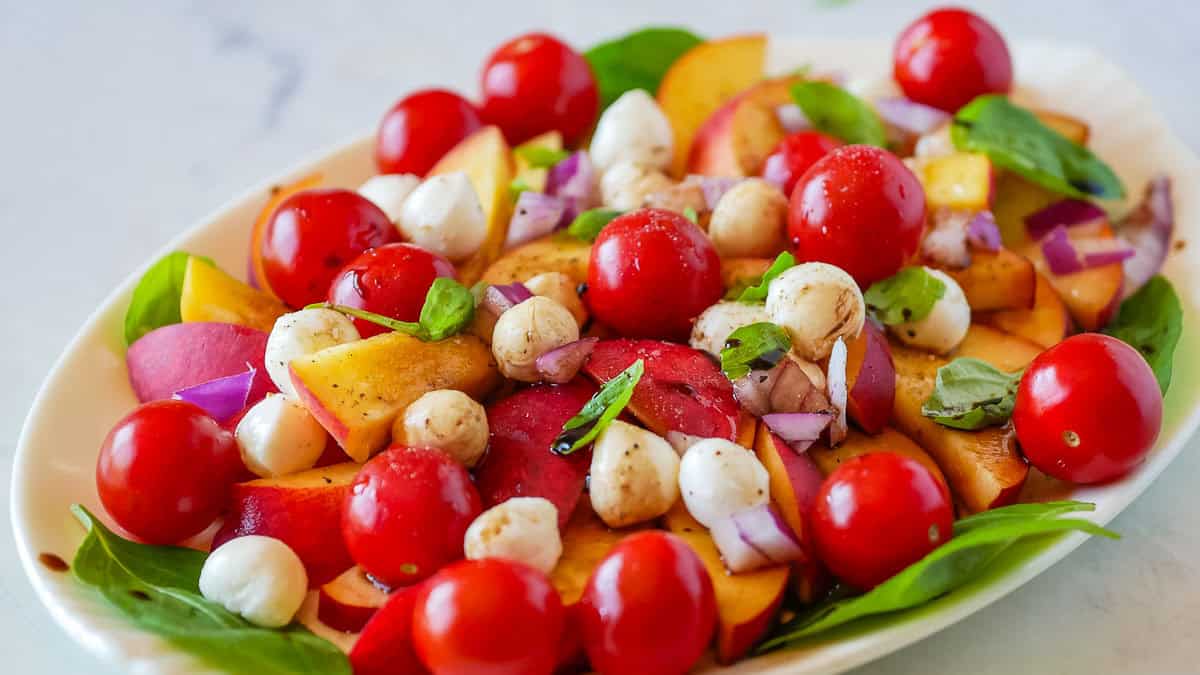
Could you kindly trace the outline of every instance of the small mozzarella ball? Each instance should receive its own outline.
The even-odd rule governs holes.
[[[427,447],[439,449],[467,467],[473,467],[483,455],[487,447],[490,432],[484,407],[462,391],[444,389],[428,392],[409,405],[397,420],[393,433],[394,440],[409,446]]]
[[[485,240],[487,233],[487,225],[479,199],[466,173],[457,172],[428,178],[415,189],[404,202],[397,225],[402,234],[412,243],[454,261],[464,260],[476,252]]]
[[[587,322],[588,312],[578,293],[576,283],[566,274],[559,272],[548,272],[536,275],[523,283],[533,295],[546,297],[554,300],[566,308],[574,317],[577,323],[582,326]]]
[[[523,563],[548,574],[554,569],[562,552],[562,542],[558,525],[558,512],[554,504],[542,497],[515,497],[490,508],[478,516],[467,529],[464,542],[465,558],[475,560],[489,558],[503,559]]]
[[[779,188],[759,178],[751,178],[738,183],[723,194],[714,209],[708,225],[708,233],[717,252],[723,257],[771,257],[784,248],[788,200]]]
[[[297,554],[288,545],[277,539],[259,535],[248,535],[229,540],[210,554],[203,565],[199,581],[199,589],[204,598],[219,605],[258,626],[276,628],[289,624],[304,601],[307,593],[308,581],[304,566]]]
[[[967,335],[971,319],[971,310],[963,291],[953,278],[939,270],[925,268],[927,272],[945,284],[945,290],[941,298],[937,300],[929,314],[920,320],[895,325],[890,327],[892,331],[900,341],[911,346],[941,354],[947,353],[959,345]]]
[[[881,77],[851,77],[845,82],[844,89],[859,98],[869,102],[902,95],[893,77],[889,76]]]
[[[383,174],[371,177],[359,187],[357,191],[361,196],[365,197],[381,209],[392,223],[396,223],[400,217],[403,204],[409,195],[420,185],[420,178],[411,174]]]
[[[633,89],[623,94],[601,114],[590,144],[589,153],[595,166],[602,172],[621,162],[631,162],[655,169],[666,169],[671,163],[673,155],[673,131],[669,121],[653,97],[642,89]]]
[[[752,452],[732,442],[717,438],[711,438],[692,445],[685,454],[679,467],[679,485],[681,495],[689,513],[702,524],[708,527],[721,518],[749,508],[765,504],[769,501],[769,477],[766,469]]]
[[[653,168],[631,162],[619,162],[603,173],[601,181],[601,189],[602,201],[606,207],[621,210],[634,210],[642,207],[650,195],[671,189],[675,184],[667,175]]]
[[[791,267],[770,283],[765,308],[770,320],[788,331],[795,351],[806,360],[817,361],[827,357],[839,336],[848,341],[858,336],[865,321],[866,311],[862,293],[853,278],[840,268],[826,263],[810,262]]]
[[[492,336],[492,350],[500,371],[505,377],[526,382],[536,382],[541,380],[535,364],[537,357],[551,350],[579,339],[579,327],[570,311],[554,300],[543,296],[534,296],[503,312],[497,321]]]
[[[679,498],[678,479],[680,460],[676,450],[663,438],[645,429],[618,420],[612,422],[595,440],[590,468],[589,493],[592,506],[597,515],[610,527],[618,528],[654,519],[666,513]]]
[[[296,390],[291,380],[289,366],[293,360],[336,345],[358,341],[361,337],[352,320],[335,310],[323,308],[301,310],[283,315],[276,321],[265,346],[264,361],[268,375],[281,393],[292,399],[297,398]]]
[[[261,477],[276,477],[312,468],[323,452],[327,441],[327,432],[300,402],[277,394],[270,394],[247,411],[236,427],[235,436],[244,464],[255,474]]]
[[[729,335],[739,328],[752,324],[769,321],[763,305],[729,301],[722,301],[710,307],[700,314],[693,327],[689,342],[690,347],[719,356]]]

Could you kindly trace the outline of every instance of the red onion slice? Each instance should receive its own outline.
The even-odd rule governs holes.
[[[1069,274],[1096,267],[1121,263],[1134,257],[1136,250],[1119,238],[1083,238],[1073,241],[1069,235],[1066,226],[1057,226],[1041,242],[1042,251],[1051,272],[1057,275]]]
[[[943,111],[902,97],[896,97],[877,100],[874,105],[882,121],[887,125],[908,136],[918,136],[929,133],[947,123],[950,119],[950,115]]]
[[[785,103],[775,107],[775,112],[776,118],[783,130],[788,134],[804,131],[812,128],[811,122],[807,118],[800,107],[794,103]]]
[[[522,282],[516,282],[506,285],[494,285],[490,287],[496,289],[510,302],[514,305],[518,304],[533,297],[532,293]]]
[[[776,509],[769,503],[741,511],[715,522],[709,531],[730,572],[738,573],[773,565],[784,564],[806,558],[802,545],[792,530],[783,520]]]
[[[839,337],[833,347],[829,357],[827,376],[827,390],[831,405],[835,408],[836,416],[831,423],[829,429],[829,438],[830,446],[834,447],[842,442],[848,434],[847,413],[848,394],[847,371],[848,350],[845,341]]]
[[[564,345],[539,355],[535,361],[535,366],[543,381],[554,384],[565,384],[571,381],[578,373],[590,357],[599,338],[593,337],[588,337]]]
[[[771,431],[799,453],[805,451],[833,421],[834,415],[829,412],[799,412],[795,413],[774,413],[762,416],[762,420]]]
[[[1057,226],[1064,226],[1069,227],[1107,218],[1107,213],[1093,203],[1077,199],[1063,199],[1025,217],[1025,223],[1028,234],[1034,239],[1041,239]]]
[[[512,307],[532,297],[532,293],[521,282],[515,282],[507,285],[491,285],[486,288],[479,306],[480,310],[491,313],[497,317]]]
[[[743,180],[739,178],[692,174],[687,176],[683,182],[697,184],[701,188],[708,211],[714,210],[721,198],[727,191]]]
[[[546,193],[553,196],[576,200],[575,205],[577,212],[591,208],[599,205],[598,177],[586,151],[577,151],[550,168],[547,175]]]
[[[993,214],[989,211],[980,211],[966,224],[966,238],[968,243],[977,249],[995,252],[1002,247],[1002,238]]]
[[[787,161],[783,154],[778,152],[770,154],[765,160],[761,174],[762,179],[774,185],[782,190],[785,189],[787,181],[791,174]]]
[[[505,247],[511,248],[548,234],[557,229],[566,208],[565,199],[528,190],[521,193],[515,205],[513,214],[509,224]]]
[[[1136,292],[1151,278],[1160,272],[1168,254],[1174,228],[1174,212],[1171,191],[1171,179],[1164,175],[1153,178],[1146,186],[1142,202],[1124,218],[1118,227],[1118,234],[1132,246],[1135,254],[1124,261],[1125,281],[1123,291],[1125,298]]]
[[[245,409],[258,371],[247,363],[248,369],[244,372],[219,378],[181,389],[172,395],[173,399],[185,401],[194,404],[203,409],[219,423],[223,424]]]
[[[1041,241],[1041,248],[1050,270],[1053,274],[1062,275],[1078,272],[1083,269],[1077,252],[1069,239],[1065,226],[1059,225],[1051,230]]]

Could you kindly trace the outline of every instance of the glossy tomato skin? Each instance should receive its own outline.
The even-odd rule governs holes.
[[[897,273],[916,254],[925,225],[926,207],[924,190],[919,180],[895,155],[876,147],[853,145],[838,148],[818,161],[800,178],[791,194],[788,219],[788,230],[797,260],[826,262],[845,269],[863,288]]]
[[[591,127],[597,116],[599,96],[596,81],[588,63],[580,54],[558,39],[545,33],[530,33],[518,37],[504,44],[491,54],[482,71],[482,112],[485,122],[501,127],[509,143],[518,144],[545,132],[556,130],[561,133],[567,146],[575,145]]]
[[[1146,361],[1134,348],[1115,338],[1099,334],[1081,334],[1069,338],[1039,355],[1026,369],[1018,389],[1013,417],[1019,443],[1027,459],[1040,470],[1054,477],[1077,483],[1098,483],[1121,477],[1142,462],[1157,438],[1162,423],[1163,403],[1157,380]]]
[[[497,559],[464,560],[444,568],[425,583],[417,599],[413,616],[414,642],[421,660],[436,675],[548,675],[554,670],[560,637],[564,627],[564,610],[557,592],[544,574],[524,564]]]
[[[716,604],[711,578],[697,555],[679,537],[660,531],[648,531],[627,536],[596,566],[579,601],[585,648],[592,666],[603,675],[638,673],[661,675],[686,673],[706,650],[716,626]]]
[[[368,573],[388,586],[410,585],[428,577],[445,565],[463,558],[463,539],[468,526],[481,511],[480,497],[464,467],[439,450],[393,445],[364,465],[353,482],[342,513],[342,534],[351,557]]]
[[[106,510],[120,526],[144,542],[155,544],[175,544],[206,529],[227,505],[231,486],[245,470],[233,435],[197,406],[183,401],[161,400],[141,405],[117,423],[102,444],[96,470],[97,491]]]
[[[414,322],[418,319],[428,290],[437,277],[457,278],[455,268],[450,262],[441,256],[414,245],[405,243],[392,243],[368,250],[345,267],[334,279],[329,290],[328,299],[331,303],[353,307],[400,320]],[[355,324],[362,337],[370,337],[389,330],[369,321],[356,319]]]
[[[963,9],[946,8],[932,11],[918,19],[901,33],[894,48],[894,78],[908,98],[953,113],[977,96],[989,93],[1007,93],[1011,89],[1013,76],[1012,59],[1004,39],[992,25],[977,15]]]
[[[814,540],[819,557],[836,577],[862,590],[869,590],[918,560],[952,537],[954,516],[949,491],[928,469],[909,457],[889,452],[878,452],[854,458],[841,464],[824,482],[818,492],[812,515]]]
[[[481,115],[475,105],[453,92],[442,89],[427,89],[415,92],[401,99],[388,110],[381,122],[377,133],[375,153],[376,163],[380,173],[407,173],[423,176],[451,149],[470,134],[482,127]]]
[[[678,213],[661,209],[641,209],[616,218],[602,230],[591,250],[586,299],[594,318],[625,336],[686,341],[696,316],[720,299],[723,289],[720,273],[720,259],[708,238],[699,227]]]
[[[331,281],[346,264],[368,249],[399,240],[399,235],[385,214],[374,204],[355,192],[339,189],[321,189],[300,192],[283,201],[269,219],[260,249],[268,285],[289,306],[297,308],[325,300]]]
[[[816,131],[799,131],[784,138],[764,162],[762,175],[783,180],[782,188],[785,195],[790,195],[800,177],[817,161],[837,148],[843,145],[839,140]]]

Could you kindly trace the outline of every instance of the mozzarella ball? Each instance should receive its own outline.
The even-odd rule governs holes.
[[[810,261],[790,268],[770,283],[765,308],[771,321],[787,330],[793,342],[793,349],[806,360],[817,361],[829,355],[834,343],[840,336],[848,341],[858,336],[865,322],[866,312],[862,294],[857,284],[849,274],[834,265]]]
[[[428,178],[415,189],[404,202],[397,226],[406,239],[419,246],[454,261],[464,260],[476,252],[487,237],[487,225],[479,199],[466,173],[456,172]]]
[[[784,248],[786,243],[785,234],[788,200],[780,189],[760,178],[751,178],[738,183],[723,194],[714,209],[708,224],[708,233],[717,252],[723,257],[772,257]]]
[[[966,336],[971,322],[971,310],[963,291],[953,278],[939,270],[925,268],[927,272],[944,283],[945,290],[941,298],[937,300],[929,314],[920,320],[899,324],[889,327],[900,341],[908,345],[940,354],[948,353],[960,344]]]
[[[533,295],[546,297],[556,301],[567,309],[574,317],[577,323],[582,326],[587,322],[588,312],[577,291],[577,284],[566,274],[559,272],[547,272],[533,276],[523,284]]]
[[[692,445],[684,455],[679,468],[679,488],[687,510],[697,521],[708,527],[721,518],[749,508],[765,504],[769,501],[769,477],[766,469],[752,452],[732,442],[723,439],[711,438]]]
[[[609,527],[618,528],[654,519],[666,513],[678,499],[678,477],[680,462],[677,452],[665,439],[647,430],[616,419],[595,440],[590,468],[589,493],[593,510]]]
[[[536,382],[541,380],[535,364],[537,357],[551,350],[579,339],[579,327],[570,311],[554,300],[541,296],[534,296],[503,312],[497,321],[492,336],[492,351],[502,375],[511,379],[528,382]]]
[[[436,448],[445,452],[457,461],[469,468],[474,466],[484,454],[488,444],[489,430],[485,408],[462,391],[444,389],[428,392],[410,404],[397,419],[393,432],[394,440],[409,446]]]
[[[299,557],[288,545],[277,539],[259,535],[248,535],[229,540],[210,554],[203,565],[199,581],[199,589],[204,598],[219,605],[258,626],[276,628],[289,624],[305,600],[308,584],[305,568]]]
[[[562,543],[558,525],[558,512],[554,504],[542,497],[515,497],[490,508],[478,516],[467,529],[464,541],[465,558],[475,560],[489,558],[503,559],[523,563],[548,574],[554,569],[562,552]]]
[[[411,174],[383,174],[371,177],[359,187],[357,191],[361,196],[365,197],[381,209],[392,223],[396,223],[400,217],[403,204],[409,195],[420,185],[420,178]]]
[[[650,195],[668,190],[676,184],[667,175],[653,168],[631,162],[619,162],[603,173],[601,180],[601,189],[602,201],[606,207],[621,210],[634,210],[642,207]]]
[[[290,376],[289,365],[294,359],[309,355],[332,346],[358,341],[361,337],[352,320],[335,310],[323,308],[313,308],[285,314],[276,320],[265,346],[264,361],[267,372],[277,389],[284,395],[293,399],[298,398]]]
[[[947,123],[932,131],[919,137],[914,148],[914,157],[920,159],[927,159],[946,156],[953,154],[957,151],[952,141],[950,132],[951,124]]]
[[[327,441],[327,432],[300,402],[277,394],[270,394],[247,411],[236,427],[235,436],[244,464],[259,477],[276,477],[312,468],[323,452]]]
[[[730,301],[722,301],[710,307],[700,314],[693,327],[689,343],[692,348],[707,352],[718,357],[729,335],[739,328],[752,324],[769,321],[763,305]]]
[[[653,97],[642,89],[633,89],[623,94],[601,114],[590,144],[589,153],[595,166],[602,172],[621,162],[631,162],[655,169],[666,169],[671,163],[673,156],[673,132],[669,121]]]

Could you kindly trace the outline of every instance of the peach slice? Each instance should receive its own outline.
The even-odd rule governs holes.
[[[248,267],[248,281],[251,286],[260,289],[272,297],[279,299],[267,283],[265,264],[261,257],[262,241],[266,233],[266,226],[270,218],[281,203],[291,196],[299,192],[315,188],[321,184],[323,177],[315,173],[303,177],[290,184],[271,188],[268,200],[256,218],[251,231],[250,253]]]
[[[949,269],[943,270],[956,281],[962,289],[973,312],[1006,309],[1027,309],[1034,305],[1036,293],[1037,275],[1034,265],[1027,259],[1002,247],[998,252],[975,251],[970,265],[963,269]]]
[[[525,281],[538,274],[549,272],[561,272],[577,283],[586,283],[591,250],[591,243],[558,233],[526,243],[507,251],[484,271],[481,280],[495,286]]]
[[[1083,121],[1062,113],[1045,110],[1034,110],[1034,114],[1043,124],[1077,144],[1086,145],[1090,135],[1089,125]]]
[[[1107,325],[1120,305],[1124,283],[1124,269],[1122,263],[1117,263],[1090,268],[1070,274],[1052,274],[1039,243],[1031,243],[1024,250],[1025,255],[1031,260],[1038,271],[1045,275],[1050,284],[1062,299],[1075,322],[1085,331],[1096,331]],[[1067,233],[1071,239],[1086,238],[1112,239],[1116,236],[1108,223],[1100,222],[1092,225],[1069,228]]]
[[[984,154],[959,152],[944,156],[931,158],[921,163],[918,175],[925,189],[927,205],[930,209],[943,208],[972,211],[987,210],[990,206],[993,194],[993,170],[990,160]]]
[[[723,285],[726,290],[756,285],[773,261],[765,258],[728,258],[721,261],[721,273]]]
[[[789,87],[802,79],[798,77],[785,77],[758,83],[737,95],[712,114],[696,132],[688,157],[687,173],[717,176],[756,176],[767,157],[787,134],[775,113],[778,106],[791,102]]]
[[[320,587],[318,605],[318,618],[329,627],[346,632],[359,632],[377,611],[387,602],[388,593],[370,581],[362,569],[355,566]]]
[[[920,446],[908,437],[889,426],[876,435],[867,435],[852,429],[845,440],[835,448],[830,448],[823,444],[817,444],[810,448],[807,453],[819,468],[823,475],[829,475],[843,462],[855,457],[876,452],[891,452],[909,457],[924,465],[941,483],[946,484],[946,479],[940,468],[931,456]]]
[[[1072,321],[1066,306],[1045,275],[1038,275],[1034,306],[1029,309],[1002,310],[978,315],[975,320],[1007,333],[1025,338],[1044,348],[1048,348],[1063,340],[1071,331]]]
[[[180,314],[183,322],[214,322],[235,324],[270,332],[277,318],[287,312],[288,308],[280,301],[263,291],[254,288],[232,277],[216,267],[195,257],[190,257],[186,266],[180,301]]]
[[[982,360],[1005,372],[1015,372],[1022,369],[1043,351],[1040,346],[1025,338],[1005,333],[994,328],[976,323],[971,325],[964,339],[953,353],[952,358],[963,357],[970,357]]]
[[[895,390],[895,372],[887,339],[883,332],[872,322],[868,321],[857,338],[848,344],[847,369],[847,383],[849,390],[847,412],[850,418],[868,433],[878,433],[887,425],[891,417]]]
[[[126,352],[126,367],[130,383],[139,401],[143,402],[171,397],[174,392],[218,378],[245,372],[248,365],[258,370],[248,401],[255,402],[277,389],[266,374],[263,360],[268,333],[259,330],[227,323],[204,322],[171,324],[151,331],[134,342]]]

